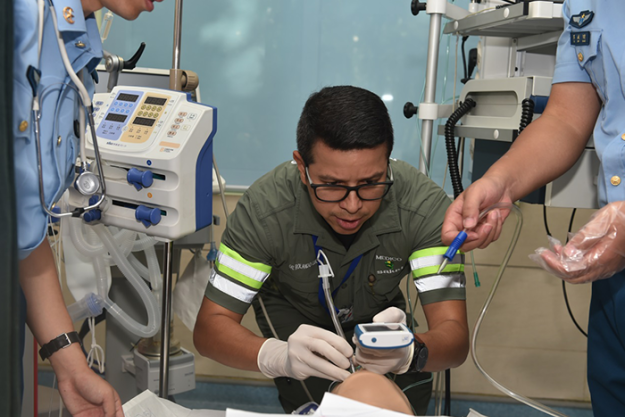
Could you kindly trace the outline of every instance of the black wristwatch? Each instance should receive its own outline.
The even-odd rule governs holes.
[[[428,349],[426,345],[419,340],[415,335],[414,342],[414,351],[412,360],[408,369],[405,373],[413,373],[420,372],[425,367],[428,357]]]
[[[57,337],[53,339],[49,342],[43,345],[39,351],[40,356],[42,360],[46,360],[48,358],[54,353],[61,349],[69,346],[73,343],[80,343],[80,339],[76,331],[72,331],[74,332],[64,333]]]

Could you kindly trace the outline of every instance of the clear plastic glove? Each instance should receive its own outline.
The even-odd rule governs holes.
[[[555,238],[549,237],[550,249],[544,248],[539,248],[529,257],[549,272],[570,283],[583,283],[608,278],[625,268],[625,202],[615,202],[609,204],[597,211],[583,228],[571,236],[569,242],[564,246]]]
[[[329,331],[311,325],[301,325],[289,338],[287,342],[271,338],[263,344],[258,354],[257,363],[260,370],[266,377],[273,378],[283,376],[301,380],[313,376],[330,380],[341,381],[345,380],[350,374],[346,369],[350,366],[349,358],[353,357],[353,351],[348,342],[341,337]]]
[[[352,341],[357,346],[354,363],[369,371],[380,374],[384,374],[391,372],[398,374],[405,373],[408,369],[413,358],[414,344],[401,348],[393,349],[370,349],[361,346],[354,334]],[[373,323],[399,323],[406,324],[406,317],[405,312],[398,308],[394,307],[389,307],[372,318]]]

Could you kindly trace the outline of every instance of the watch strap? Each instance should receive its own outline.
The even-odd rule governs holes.
[[[40,356],[42,360],[46,360],[53,354],[59,350],[67,347],[74,343],[80,343],[80,338],[75,330],[68,333],[64,333],[53,339],[49,342],[43,345],[39,351]]]
[[[418,340],[415,335],[414,342],[414,350],[412,360],[409,367],[406,373],[415,373],[420,372],[424,368],[428,358],[428,348],[424,343]]]

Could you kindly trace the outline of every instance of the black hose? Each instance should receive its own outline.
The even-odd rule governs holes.
[[[476,104],[474,100],[467,98],[452,114],[447,121],[445,127],[445,139],[450,177],[454,191],[454,198],[457,198],[463,191],[462,183],[458,165],[458,158],[459,150],[456,150],[454,135],[454,128],[458,121],[473,108]],[[445,404],[443,413],[450,416],[450,368],[445,371]]]
[[[465,44],[469,36],[463,36],[462,41],[461,47],[462,57],[463,66],[464,74],[464,78],[460,81],[464,84],[469,80],[469,76],[467,66],[465,50]]]
[[[534,101],[531,99],[524,99],[522,102],[522,112],[519,129],[518,133],[520,134],[528,125],[532,122],[534,114]]]
[[[467,98],[452,114],[447,121],[445,125],[445,140],[451,181],[454,192],[454,198],[456,198],[462,193],[463,189],[458,166],[458,153],[456,152],[454,136],[454,130],[455,126],[459,120],[473,108],[476,104],[474,100]]]

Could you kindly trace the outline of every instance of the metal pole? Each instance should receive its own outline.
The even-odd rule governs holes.
[[[159,375],[160,379],[159,392],[159,397],[168,399],[168,384],[170,340],[170,320],[171,304],[172,282],[172,274],[173,248],[174,246],[172,241],[166,241],[164,248],[164,261],[163,278],[162,301],[161,341],[161,350]]]
[[[180,91],[182,91],[182,73],[180,69],[181,41],[182,19],[182,10],[183,0],[176,0],[174,19],[174,33],[173,56],[172,68],[170,72],[170,89]]]
[[[164,248],[164,258],[162,300],[161,344],[161,349],[159,375],[159,397],[168,399],[169,363],[170,341],[170,324],[173,271],[172,263],[173,259],[173,242],[167,241]],[[170,71],[170,89],[180,91],[182,90],[182,79],[180,67],[181,41],[182,17],[182,10],[183,0],[176,0],[174,19],[174,32],[172,68]]]
[[[437,76],[439,40],[442,19],[442,15],[438,13],[433,13],[430,17],[429,41],[426,68],[426,78],[424,96],[424,103],[431,104],[435,103]],[[429,164],[431,149],[433,125],[433,120],[428,120],[424,119],[422,122],[421,139],[422,147],[422,152],[420,157],[419,168],[421,172],[426,174],[429,169]]]
[[[173,54],[173,58],[172,69],[180,69],[180,59],[181,39],[182,17],[182,8],[183,0],[176,0],[174,19],[174,37]]]

